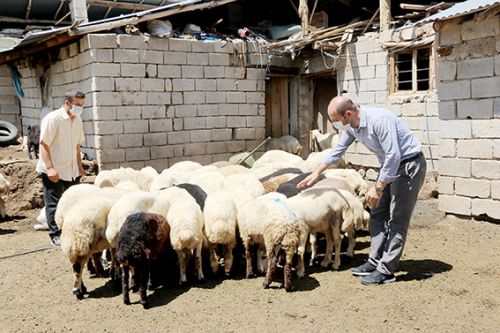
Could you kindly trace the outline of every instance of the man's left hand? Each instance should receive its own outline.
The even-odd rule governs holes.
[[[365,200],[367,204],[370,208],[375,208],[379,206],[382,193],[379,193],[377,192],[375,187],[371,187],[368,191],[365,196]]]

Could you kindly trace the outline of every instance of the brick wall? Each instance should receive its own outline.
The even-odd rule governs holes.
[[[0,120],[7,121],[14,124],[19,129],[21,128],[19,100],[16,93],[11,77],[10,69],[5,65],[0,67]]]
[[[439,149],[438,132],[438,107],[436,91],[409,93],[402,92],[389,94],[389,77],[388,52],[380,46],[379,33],[368,33],[359,37],[357,42],[348,45],[340,60],[337,69],[338,91],[346,90],[348,96],[361,105],[385,107],[395,113],[416,135],[422,144],[424,154],[428,162],[428,170],[431,170],[433,165],[438,170]],[[347,160],[355,165],[370,167],[379,167],[380,165],[374,154],[367,150],[363,144],[355,142],[346,153]]]
[[[439,207],[443,211],[456,214],[478,216],[484,214],[492,218],[500,219],[500,57],[500,17],[494,16],[479,23],[471,19],[461,23],[450,21],[439,34],[436,39],[440,46],[452,47],[451,55],[439,57],[439,90],[440,145]]]

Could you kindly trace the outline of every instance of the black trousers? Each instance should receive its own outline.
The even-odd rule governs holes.
[[[60,231],[57,226],[55,222],[55,214],[58,202],[64,192],[70,187],[81,182],[79,177],[72,181],[65,181],[60,179],[59,181],[55,183],[51,181],[45,173],[42,173],[41,175],[43,186],[44,199],[47,222],[49,229],[49,236],[52,238],[60,235]]]

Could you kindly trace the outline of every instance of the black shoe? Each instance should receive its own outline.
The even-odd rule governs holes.
[[[376,266],[371,263],[368,261],[363,264],[357,267],[351,269],[352,274],[356,276],[365,276],[370,274],[374,271],[376,270]]]
[[[381,272],[377,270],[375,270],[370,274],[366,276],[365,276],[361,279],[361,283],[364,285],[380,284],[384,284],[394,282],[396,281],[396,277],[392,274],[388,275]]]
[[[62,246],[61,245],[60,241],[60,237],[58,236],[54,236],[53,238],[52,236],[51,243],[52,245],[58,247]]]

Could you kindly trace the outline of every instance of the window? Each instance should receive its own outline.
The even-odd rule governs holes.
[[[391,65],[391,76],[392,80],[391,85],[391,93],[398,92],[407,92],[426,91],[432,89],[431,58],[431,48],[421,48],[395,53],[390,57]]]

